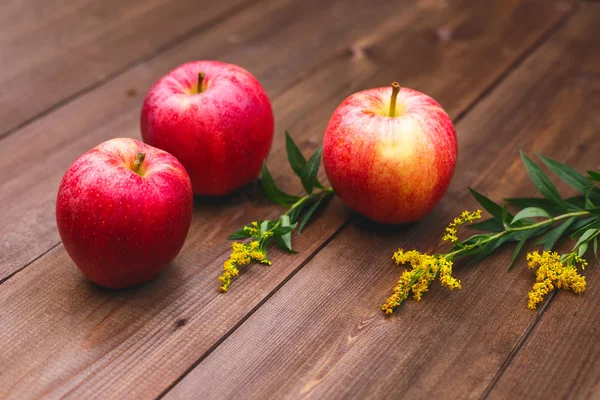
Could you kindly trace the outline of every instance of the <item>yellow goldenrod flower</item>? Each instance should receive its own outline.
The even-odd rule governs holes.
[[[562,262],[560,254],[556,252],[544,251],[541,254],[536,251],[527,254],[528,268],[537,268],[536,275],[536,282],[528,295],[528,308],[535,309],[540,302],[544,301],[543,297],[556,288],[566,290],[571,289],[574,293],[578,294],[584,291],[586,286],[585,278],[578,273],[575,264],[579,264],[583,267],[588,264],[585,260],[573,253],[568,254],[564,256]]]
[[[219,288],[221,292],[227,292],[232,278],[239,275],[239,267],[247,265],[254,261],[264,264],[271,265],[271,262],[267,259],[264,251],[260,249],[260,241],[254,240],[247,244],[239,242],[233,242],[231,246],[232,252],[227,260],[224,261],[223,267],[224,271],[218,278],[223,285]]]
[[[482,210],[477,210],[473,212],[463,211],[459,217],[454,218],[454,220],[446,227],[445,232],[446,232],[442,239],[443,241],[447,241],[453,243],[458,242],[458,228],[462,225],[466,223],[470,223],[477,219],[480,219]]]
[[[411,270],[404,271],[396,285],[393,289],[393,293],[382,306],[382,310],[388,314],[392,314],[394,308],[398,306],[412,293],[413,297],[417,301],[421,299],[424,292],[428,291],[429,286],[439,273],[441,284],[451,289],[460,288],[460,282],[452,276],[452,261],[448,260],[445,256],[440,254],[432,255],[425,254],[414,250],[406,251],[399,249],[392,256],[396,264],[411,264]]]

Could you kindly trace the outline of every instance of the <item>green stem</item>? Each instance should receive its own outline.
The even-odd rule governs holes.
[[[332,195],[334,192],[333,188],[327,188],[313,194],[308,194],[304,196],[294,203],[283,215],[288,215],[295,209],[299,207],[311,199],[320,197],[321,196],[326,197]],[[280,220],[269,230],[272,230],[280,226],[282,220]]]
[[[584,216],[591,215],[591,213],[587,211],[579,211],[560,215],[537,223],[516,228],[509,228],[490,237],[479,242],[477,246],[481,247],[503,236],[508,233],[518,231],[524,231],[531,230],[550,225],[556,222],[567,218]],[[474,245],[472,246],[468,246],[447,254],[444,257],[447,259],[451,260],[456,257],[460,257],[462,252],[473,249]]]

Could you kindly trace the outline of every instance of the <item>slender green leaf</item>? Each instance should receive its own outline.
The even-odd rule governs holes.
[[[280,226],[276,228],[272,231],[275,236],[281,236],[286,235],[291,232],[296,228],[297,224],[298,223],[294,223],[294,224],[286,226]]]
[[[472,245],[481,241],[489,238],[493,235],[491,234],[480,234],[476,235],[473,235],[466,239],[461,243],[464,245]]]
[[[473,264],[485,258],[491,254],[503,244],[507,242],[515,239],[516,235],[512,234],[506,234],[481,248],[481,251],[477,252],[471,260],[469,260],[468,264]]]
[[[467,225],[468,228],[473,229],[484,231],[493,232],[501,232],[505,230],[503,225],[500,220],[495,218],[491,218],[480,222]]]
[[[280,238],[283,245],[284,243],[285,250],[289,251],[293,251],[291,241],[291,231],[295,228],[297,224],[290,224],[289,216],[285,215],[280,216],[281,226],[274,230],[274,235],[277,243]],[[279,228],[281,233],[276,233]]]
[[[244,229],[245,227],[242,228],[229,235],[227,239],[229,240],[233,240],[244,239],[251,237],[252,236],[248,233],[244,231]]]
[[[512,256],[511,261],[506,271],[510,271],[514,264],[516,260],[524,245],[528,239],[528,235],[526,231],[522,236],[514,250]]]
[[[267,220],[265,221],[263,221],[259,222],[260,230],[260,232],[261,238],[268,229],[269,231],[269,226],[271,221]]]
[[[513,223],[525,218],[534,218],[536,217],[551,218],[551,215],[545,210],[541,208],[535,207],[528,207],[518,212],[513,219],[512,222]]]
[[[288,207],[292,204],[296,202],[301,198],[288,194],[280,190],[276,185],[266,165],[266,160],[263,164],[261,178],[261,183],[264,190],[269,199],[283,206]]]
[[[579,257],[583,257],[583,256],[586,252],[588,248],[589,244],[589,242],[585,242],[581,244],[580,244],[578,248],[578,255]]]
[[[509,203],[505,202],[502,207],[501,220],[502,221],[505,228],[505,229],[509,227],[510,222],[513,220],[512,215],[509,219],[508,214],[508,204]]]
[[[307,203],[304,203],[289,211],[288,215],[290,219],[290,223],[294,223],[297,222],[299,217],[301,213],[305,207]]]
[[[591,180],[598,181],[600,181],[600,172],[597,172],[589,170],[587,172]]]
[[[299,225],[298,232],[300,234],[314,213],[320,206],[325,198],[320,198],[311,205],[306,212],[303,217]]]
[[[289,162],[291,167],[297,176],[301,178],[302,170],[306,164],[306,160],[297,145],[296,145],[288,131],[285,132],[286,138],[286,150]],[[317,180],[314,186],[318,188],[323,188],[322,184]]]
[[[586,208],[586,197],[584,196],[574,196],[576,197],[571,197],[566,199],[565,202],[569,207],[570,210],[577,211],[582,210]]]
[[[600,229],[600,221],[596,220],[590,220],[592,221],[582,226],[571,234],[571,238],[573,239],[579,237],[580,237],[585,234],[586,231],[592,229]]]
[[[583,243],[588,242],[592,236],[593,236],[599,231],[596,229],[591,228],[593,229],[588,229],[581,235],[573,248],[574,249],[575,249]]]
[[[294,250],[289,247],[288,248],[288,243],[287,243],[279,236],[278,236],[273,237],[273,238],[277,247],[286,252],[294,254],[298,252]],[[290,245],[291,247],[291,242]]]
[[[552,202],[547,199],[543,198],[506,198],[505,200],[510,204],[522,209],[522,208],[535,207],[541,208],[547,211],[552,214],[561,214],[564,210],[557,206]]]
[[[552,250],[555,245],[560,238],[564,235],[567,230],[573,223],[576,219],[576,217],[571,217],[563,222],[557,227],[549,232],[540,240],[535,245],[539,245],[543,244],[546,251]]]
[[[576,222],[569,228],[569,232],[575,232],[588,225],[592,223],[597,221],[597,217],[589,217],[576,220]]]
[[[600,262],[600,259],[598,255],[598,237],[595,237],[593,241],[593,249],[594,255],[597,261]]]
[[[319,147],[315,152],[310,158],[303,168],[301,172],[301,178],[303,186],[307,193],[311,194],[317,182],[316,178],[321,160],[322,148],[320,145]]]
[[[555,186],[548,177],[537,164],[536,164],[521,151],[521,156],[530,177],[542,195],[564,209],[567,209],[567,207],[563,199],[562,199]]]
[[[306,163],[306,160],[297,146],[287,131],[285,132],[286,140],[286,149],[289,163],[295,173],[300,177],[303,168]]]
[[[473,189],[469,187],[468,189],[479,204],[487,211],[493,216],[502,222],[502,207],[485,196],[479,193]]]
[[[581,174],[572,168],[562,163],[544,156],[542,155],[538,155],[550,170],[570,186],[588,197],[593,202],[600,202],[600,191],[589,178]]]

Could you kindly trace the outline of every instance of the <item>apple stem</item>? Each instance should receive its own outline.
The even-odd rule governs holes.
[[[197,92],[198,94],[203,92],[204,91],[202,87],[205,76],[205,74],[204,72],[200,72],[198,75],[198,79]]]
[[[132,169],[136,174],[141,175],[140,172],[141,167],[145,158],[145,153],[138,153],[135,161],[133,165]]]
[[[389,117],[395,117],[396,109],[396,102],[398,94],[400,90],[400,86],[397,82],[393,82],[392,85],[392,92],[390,104],[389,109]]]

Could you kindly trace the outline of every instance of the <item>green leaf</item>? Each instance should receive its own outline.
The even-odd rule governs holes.
[[[598,237],[595,237],[593,241],[593,249],[594,255],[597,261],[600,262],[600,258],[598,256]]]
[[[468,189],[479,204],[487,211],[493,216],[502,222],[502,207],[485,196],[479,193],[473,189],[469,187]]]
[[[581,237],[587,230],[592,229],[600,229],[600,221],[596,220],[597,219],[592,219],[591,221],[586,224],[583,225],[576,230],[571,234],[571,238],[575,239],[573,238]]]
[[[472,245],[477,243],[482,240],[488,239],[493,235],[491,234],[479,234],[477,235],[473,235],[466,239],[461,243],[464,245]]]
[[[589,217],[576,220],[576,222],[570,227],[569,231],[571,232],[575,232],[588,225],[592,223],[597,221],[597,217]]]
[[[273,201],[283,206],[288,207],[292,204],[296,202],[301,198],[288,194],[280,190],[276,185],[266,165],[266,160],[263,164],[261,178],[261,183],[267,197]]]
[[[303,168],[301,172],[301,180],[304,188],[308,194],[311,194],[313,190],[317,183],[317,175],[319,167],[321,160],[322,150],[322,146],[320,146],[310,158]]]
[[[591,180],[596,181],[600,181],[600,172],[597,172],[589,170],[587,172]]]
[[[507,242],[515,239],[516,235],[511,234],[507,234],[493,241],[481,248],[481,251],[477,252],[474,256],[468,263],[469,265],[477,262],[483,259],[488,256],[492,253],[499,247],[503,244]]]
[[[296,227],[298,223],[295,223],[290,225],[284,226],[280,226],[274,229],[273,232],[274,236],[283,236],[288,234],[293,231]],[[289,216],[286,216],[289,224]]]
[[[587,244],[592,236],[593,236],[599,231],[596,229],[587,229],[582,235],[576,243],[572,250],[574,250],[579,247],[583,244],[585,244],[587,250]],[[581,256],[582,254],[578,255]]]
[[[589,244],[589,242],[585,242],[580,245],[578,249],[578,256],[581,257],[584,255],[588,248]]]
[[[522,236],[517,245],[514,251],[512,256],[511,261],[506,271],[510,271],[519,254],[522,249],[528,238],[528,234],[526,231]]]
[[[298,234],[300,234],[314,213],[320,206],[325,198],[320,198],[310,206],[304,215],[300,223],[298,230]]]
[[[584,196],[574,196],[576,197],[571,197],[566,199],[565,202],[569,207],[569,209],[574,211],[578,211],[582,210],[586,208],[586,197]]]
[[[251,237],[251,235],[243,230],[246,226],[242,228],[229,235],[227,238],[228,240],[232,240],[245,239]]]
[[[544,250],[548,251],[552,249],[560,238],[563,236],[569,227],[576,219],[576,217],[571,217],[565,221],[556,228],[549,232],[540,240],[535,244],[538,245],[544,244]]]
[[[574,169],[562,163],[544,156],[542,155],[538,155],[550,170],[570,186],[583,194],[593,202],[600,203],[600,191],[589,178],[581,174]]]
[[[294,223],[297,222],[298,218],[300,215],[305,206],[306,203],[304,203],[289,211],[288,214],[288,215],[290,219],[290,223]]]
[[[513,219],[512,222],[513,223],[525,218],[531,218],[538,217],[551,218],[551,215],[545,210],[541,208],[535,207],[528,207],[518,212]]]
[[[303,168],[306,164],[306,160],[298,147],[293,140],[288,131],[285,132],[286,138],[286,149],[288,160],[292,169],[298,177],[301,177]],[[324,188],[317,180],[314,186],[318,188]]]
[[[490,218],[477,223],[466,225],[468,228],[473,229],[490,232],[501,232],[505,230],[503,225],[501,221],[495,218]]]
[[[271,221],[267,220],[263,221],[262,220],[259,224],[260,228],[260,236],[262,237],[267,230],[269,230],[269,226]]]
[[[285,132],[286,140],[286,149],[289,163],[295,173],[300,177],[302,169],[306,163],[306,160],[297,146],[287,131]]]
[[[564,201],[559,194],[555,186],[537,164],[536,164],[521,151],[521,156],[530,177],[542,195],[564,209],[568,209]]]
[[[283,245],[285,245],[283,249],[287,251],[292,252],[291,235],[291,231],[295,228],[297,224],[290,224],[289,216],[283,214],[280,218],[281,226],[274,230],[274,235],[277,244],[280,240]],[[281,229],[282,234],[275,233],[279,229]],[[284,231],[287,230],[287,232]]]
[[[502,208],[501,221],[502,221],[505,228],[505,229],[509,227],[510,222],[513,220],[512,215],[509,219],[508,214],[508,204],[509,203],[505,202]]]

